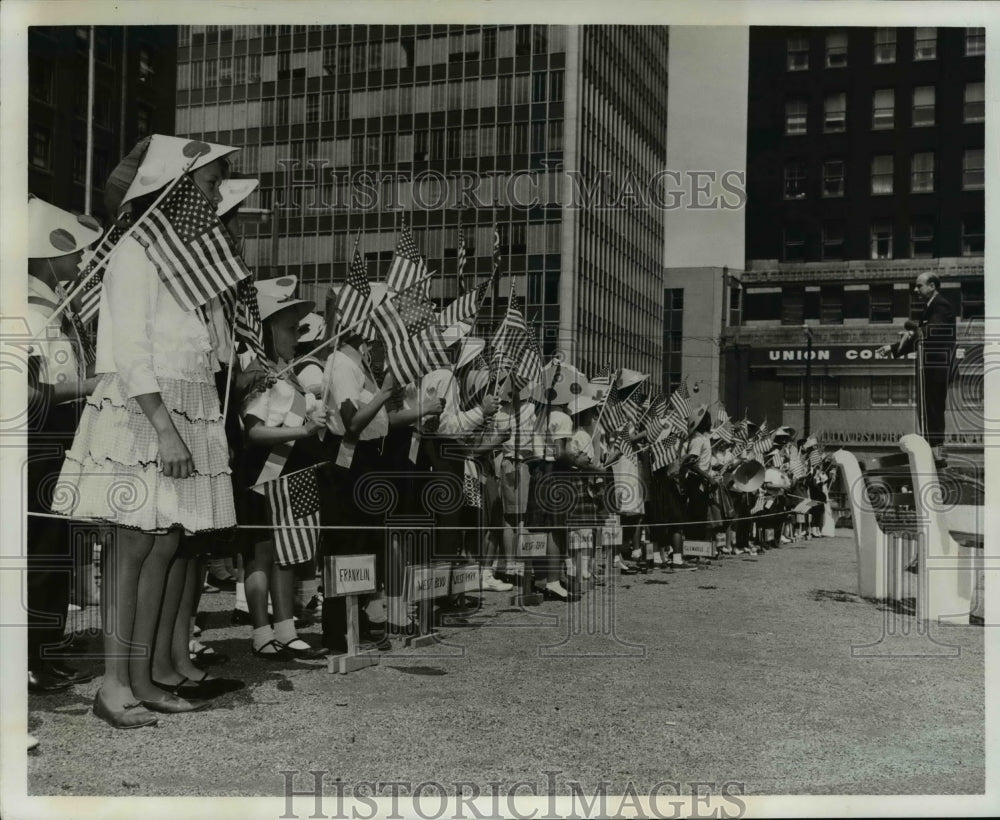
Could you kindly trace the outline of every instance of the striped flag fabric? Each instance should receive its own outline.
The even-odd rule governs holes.
[[[603,418],[606,424],[606,429],[613,430],[623,430],[630,424],[638,424],[642,413],[640,406],[634,401],[632,396],[625,399],[620,399],[620,392],[617,383],[611,388],[606,405]]]
[[[106,235],[98,245],[97,249],[70,288],[71,292],[86,280],[79,297],[80,309],[78,314],[81,321],[86,327],[97,317],[99,306],[105,268],[91,275],[91,271],[107,256],[130,227],[131,221],[130,215],[124,213],[111,227]]]
[[[243,280],[237,285],[234,324],[234,334],[237,354],[244,352],[252,353],[256,358],[262,362],[267,358],[263,348],[262,325],[257,297],[257,289],[252,280],[248,278]]]
[[[368,278],[366,264],[357,247],[355,247],[352,259],[345,282],[338,295],[337,306],[339,314],[339,328],[345,328],[350,327],[368,317],[372,311],[372,292]],[[366,335],[365,330],[366,326],[362,325],[357,331],[362,335]]]
[[[310,467],[270,481],[264,485],[266,502],[271,521],[274,527],[275,549],[284,564],[301,563],[310,560],[316,554],[320,533],[320,516],[319,493],[316,468]]]
[[[467,260],[467,250],[465,236],[463,226],[459,223],[458,230],[457,257],[457,282],[459,291],[464,291],[466,288],[464,278],[464,272]]]
[[[809,453],[809,466],[812,470],[821,465],[823,457],[818,447],[812,449]]]
[[[797,449],[793,449],[790,455],[789,466],[791,477],[795,480],[799,480],[807,476],[809,471],[806,463],[800,454]]]
[[[386,283],[389,290],[398,293],[406,292],[414,283],[423,282],[423,291],[426,296],[428,292],[429,284],[425,281],[428,275],[426,264],[419,251],[409,226],[404,220],[402,225],[401,232],[389,270]]]
[[[610,363],[604,367],[594,376],[590,380],[591,383],[600,385],[609,386],[612,374],[612,368]]]
[[[732,444],[735,437],[732,422],[725,409],[720,407],[716,419],[717,423],[715,428],[711,431],[711,435],[715,436],[720,441]]]
[[[676,459],[680,443],[680,436],[675,432],[671,432],[667,437],[659,441],[654,442],[649,448],[651,465],[651,469],[654,473],[666,466]]]
[[[164,285],[184,310],[194,310],[250,275],[250,271],[234,252],[227,232],[216,214],[216,209],[191,178],[185,174],[163,201],[133,229],[133,233],[144,246]]]
[[[507,312],[492,341],[493,357],[491,364],[491,375],[498,376],[505,371],[509,371],[511,379],[518,390],[529,384],[534,384],[541,379],[541,353],[533,332],[529,329],[521,312],[517,309],[513,283],[512,283]],[[496,378],[495,383],[502,384],[502,378]]]
[[[690,397],[686,382],[684,380],[671,395],[669,400],[672,408],[685,420],[689,417],[690,413],[687,402]]]
[[[659,417],[665,415],[666,411],[666,399],[661,390],[657,390],[649,397],[647,413],[649,417]]]
[[[380,304],[371,315],[371,321],[381,334],[385,343],[387,364],[400,386],[405,386],[433,370],[449,366],[449,361],[445,341],[438,325],[433,303],[429,300],[424,292],[425,282],[417,280],[407,290],[392,295]]]
[[[478,286],[464,293],[444,308],[439,315],[439,325],[446,329],[460,322],[470,322],[477,314],[491,288],[495,277],[491,277]]]

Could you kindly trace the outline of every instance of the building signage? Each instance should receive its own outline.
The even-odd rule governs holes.
[[[879,358],[876,353],[881,345],[869,346],[814,346],[810,354],[805,346],[756,348],[751,350],[751,365],[757,367],[779,367],[783,365],[800,363],[804,364],[808,358],[815,363],[846,366],[861,363],[899,363],[903,359]],[[964,358],[967,352],[965,348],[957,348],[956,359],[960,360]],[[903,358],[911,359],[916,358],[914,352]]]

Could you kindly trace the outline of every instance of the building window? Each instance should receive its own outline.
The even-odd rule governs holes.
[[[843,285],[825,285],[820,288],[820,324],[843,324]]]
[[[935,123],[935,88],[932,86],[914,87],[913,96],[912,123],[914,127],[930,126]]]
[[[871,231],[871,258],[876,260],[881,259],[892,259],[892,227],[891,223],[883,222],[873,224]]]
[[[836,92],[826,96],[824,103],[824,131],[828,133],[833,132],[841,132],[846,130],[846,92]]]
[[[485,60],[492,60],[496,59],[497,53],[497,30],[493,27],[487,26],[482,33],[482,58]]]
[[[553,71],[549,73],[549,102],[557,102],[563,100],[564,77],[564,71]]]
[[[49,132],[42,128],[37,127],[32,129],[31,133],[29,153],[31,165],[37,168],[44,169],[50,168],[50,162],[51,140]]]
[[[833,378],[814,377],[810,378],[810,406],[839,406],[839,380]],[[803,406],[805,393],[805,378],[790,378],[784,380],[783,390],[784,396],[784,404],[791,406]]]
[[[320,118],[321,108],[321,98],[319,94],[311,94],[306,97],[306,122],[318,122]]]
[[[894,289],[892,283],[878,283],[871,285],[869,290],[870,300],[870,313],[869,318],[872,323],[891,323],[894,317],[893,302]]]
[[[872,158],[871,173],[871,193],[874,195],[888,195],[893,193],[893,155],[880,155]]]
[[[984,318],[985,303],[984,284],[983,280],[962,282],[960,286],[961,298],[961,319],[980,319]]]
[[[962,188],[966,190],[984,189],[984,149],[966,149],[963,153],[963,167]]]
[[[847,65],[847,36],[846,32],[835,32],[827,34],[825,46],[825,63],[826,67],[831,68],[843,67]]]
[[[914,61],[932,60],[936,59],[937,45],[937,27],[916,27],[914,35],[914,50],[913,57]]]
[[[962,221],[962,233],[961,242],[962,256],[971,257],[982,257],[984,253],[984,245],[985,235],[983,214],[966,215]]]
[[[664,296],[663,382],[665,389],[669,392],[681,384],[682,374],[683,314],[684,301],[682,288],[665,289]]]
[[[981,27],[967,27],[965,31],[965,56],[977,56],[985,54],[985,28]]]
[[[53,71],[52,62],[32,54],[29,58],[29,95],[32,99],[47,103],[52,103]]]
[[[823,163],[823,180],[822,195],[825,197],[839,197],[844,196],[845,188],[845,163],[840,160],[830,160]]]
[[[804,286],[784,286],[781,292],[781,325],[802,325],[804,318]]]
[[[875,33],[874,60],[875,64],[894,63],[896,60],[896,28],[876,28]]]
[[[915,386],[915,379],[911,376],[871,376],[871,406],[912,406],[916,405]]]
[[[983,122],[985,118],[985,88],[983,82],[966,83],[964,90],[963,121],[967,123],[978,122]]]
[[[799,199],[806,197],[805,184],[806,178],[805,163],[801,161],[789,161],[785,166],[784,171],[784,199]]]
[[[841,223],[825,225],[822,230],[822,260],[842,260],[844,257],[844,229]]]
[[[785,228],[783,234],[783,251],[784,261],[789,262],[800,262],[805,261],[805,238],[803,229],[796,227]]]
[[[910,225],[910,257],[915,259],[928,258],[934,258],[934,226],[930,220],[919,220]]]
[[[218,79],[220,85],[231,85],[233,80],[233,75],[232,58],[227,57],[218,59]]]
[[[544,102],[546,100],[547,84],[547,76],[546,72],[537,72],[532,75],[532,103]]]
[[[797,134],[805,134],[807,129],[807,103],[803,100],[788,100],[785,106],[785,133],[790,135]]]
[[[809,54],[808,50],[809,46],[808,38],[804,36],[794,36],[787,39],[787,59],[786,66],[788,71],[799,71],[808,69],[809,58]]]
[[[86,178],[86,164],[87,156],[85,143],[75,142],[74,147],[72,174],[72,179],[74,183],[84,185]]]
[[[913,155],[911,162],[911,193],[923,193],[934,192],[934,152],[921,152]]]
[[[209,87],[213,87],[217,85],[218,71],[218,64],[217,60],[205,60],[205,84]]]
[[[873,111],[872,128],[876,130],[886,129],[890,129],[894,127],[894,89],[881,89],[875,91],[873,97]]]

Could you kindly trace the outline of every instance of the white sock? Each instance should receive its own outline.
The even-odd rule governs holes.
[[[484,566],[482,569],[482,580],[484,583],[493,578],[494,573],[492,566]]]
[[[294,619],[286,619],[275,623],[273,629],[275,639],[279,642],[285,644],[289,643],[297,639],[297,633],[294,626]]]
[[[237,581],[235,590],[236,594],[235,599],[235,609],[245,612],[249,612],[247,603],[244,583]]]
[[[258,650],[269,642],[275,638],[273,629],[269,626],[254,628],[252,635],[252,644],[254,649]]]

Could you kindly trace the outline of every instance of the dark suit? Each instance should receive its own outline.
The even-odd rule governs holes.
[[[938,446],[944,443],[945,419],[945,409],[948,389],[954,358],[956,334],[956,320],[954,307],[938,291],[926,305],[919,322],[923,341],[922,361],[916,364],[922,368],[924,384],[923,408],[924,434],[930,446]],[[912,335],[891,346],[893,358],[906,355],[915,349],[916,338]]]

